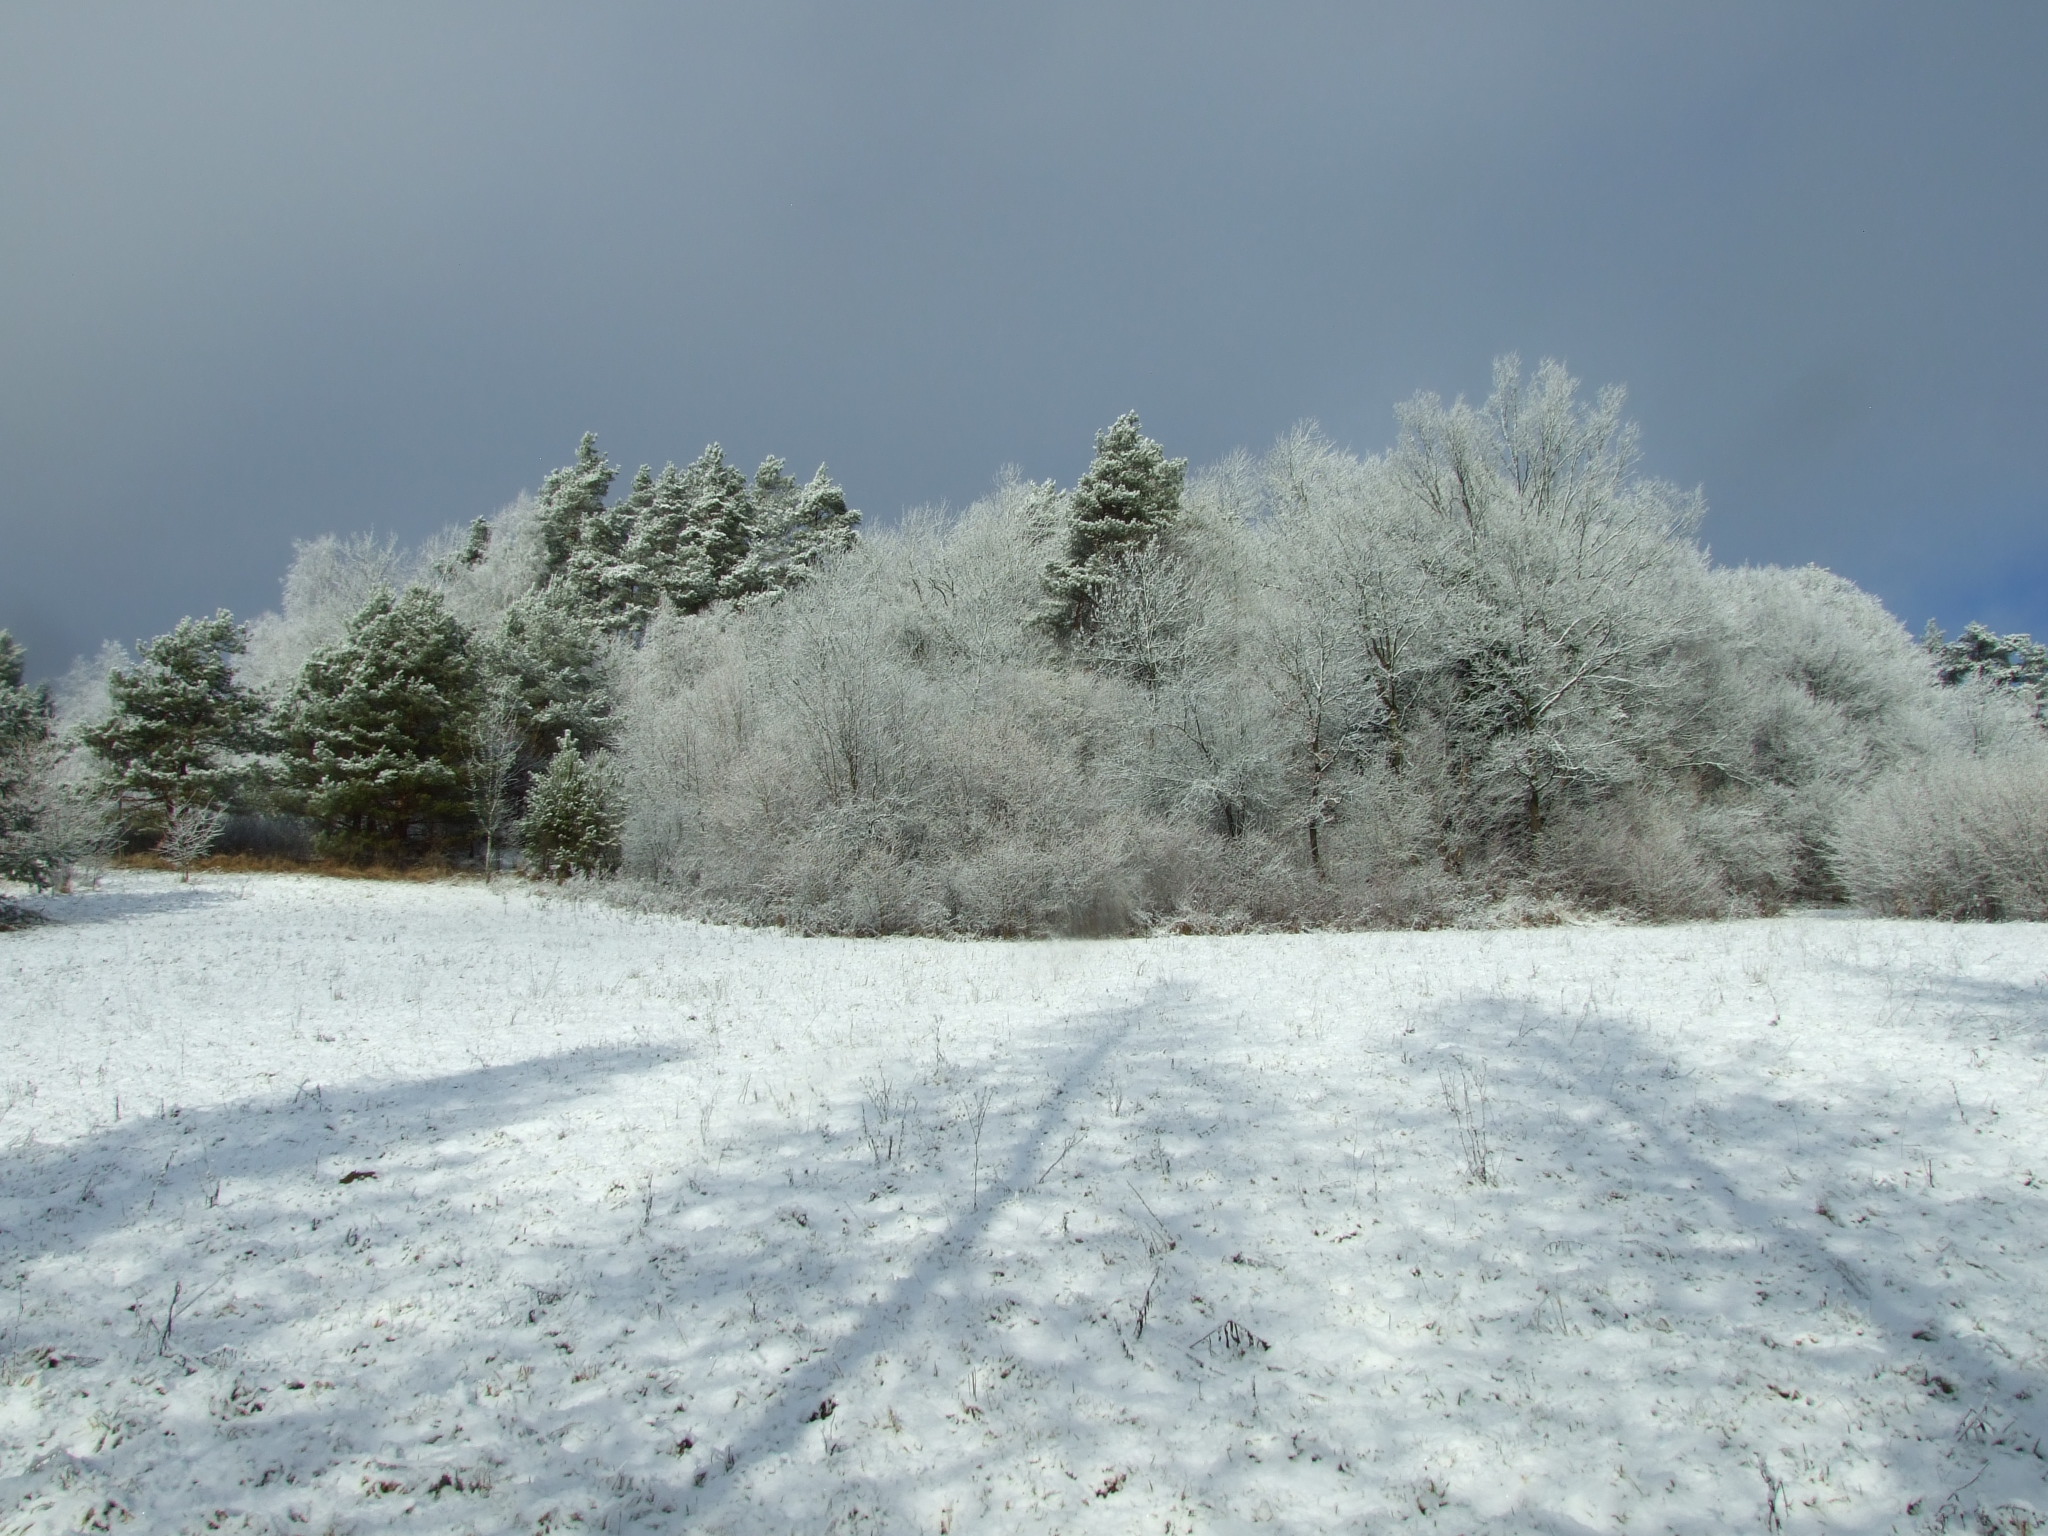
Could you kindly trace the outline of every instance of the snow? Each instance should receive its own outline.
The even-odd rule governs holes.
[[[1004,944],[825,940],[713,927],[497,884],[128,875],[41,905],[54,921],[0,939],[0,1528],[163,1530],[1233,1531],[1242,1529],[1479,1531],[2028,1529],[2048,1482],[2048,941],[2042,927],[1913,925],[1818,913],[1727,925]]]

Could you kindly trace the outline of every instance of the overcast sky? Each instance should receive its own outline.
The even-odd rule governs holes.
[[[45,675],[102,641],[154,635],[188,612],[272,608],[295,538],[372,528],[408,539],[494,510],[570,456],[586,428],[623,465],[688,459],[713,439],[748,465],[773,451],[804,473],[824,460],[874,524],[921,503],[968,503],[1008,464],[1071,484],[1098,428],[1129,407],[1172,452],[1205,463],[1310,417],[1361,452],[1391,441],[1394,403],[1419,390],[1484,395],[1494,354],[1561,358],[1587,385],[1625,384],[1652,472],[1707,491],[1705,538],[1723,562],[1821,562],[1877,592],[1904,621],[2048,629],[2048,7],[2040,4],[1118,5],[9,5],[0,10],[0,611]]]

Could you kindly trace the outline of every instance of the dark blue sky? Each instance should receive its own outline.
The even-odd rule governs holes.
[[[495,509],[569,455],[586,427],[625,465],[692,456],[707,442],[831,468],[875,523],[921,502],[968,502],[1006,465],[1072,482],[1095,429],[1132,406],[1170,450],[1203,463],[1310,417],[1360,451],[1392,439],[1392,404],[1419,389],[1483,395],[1495,353],[1561,357],[1588,385],[1627,384],[1652,471],[1708,492],[1706,538],[1723,561],[1822,562],[1878,592],[1902,619],[2048,631],[2048,87],[2048,6],[1716,3],[1709,5],[442,6],[8,6],[0,19],[0,613],[46,674],[108,637],[132,642],[192,611],[272,607],[294,538],[373,527],[409,538]]]

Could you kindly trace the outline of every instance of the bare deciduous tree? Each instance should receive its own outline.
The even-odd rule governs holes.
[[[484,840],[484,870],[487,883],[493,876],[499,842],[516,821],[513,778],[518,766],[524,736],[516,699],[507,690],[490,689],[464,726],[464,770],[468,801]]]
[[[157,855],[179,872],[181,884],[189,882],[192,867],[212,850],[225,828],[228,812],[219,805],[188,802],[175,807],[166,819],[165,830],[157,846]]]

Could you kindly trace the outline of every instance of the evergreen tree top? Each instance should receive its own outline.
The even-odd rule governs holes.
[[[479,516],[473,520],[469,528],[466,545],[458,560],[459,564],[465,567],[474,567],[482,563],[488,554],[492,536],[492,526],[486,518]]]
[[[0,747],[43,740],[48,734],[51,709],[46,688],[26,688],[21,682],[25,674],[24,647],[5,630],[0,630]]]
[[[595,434],[587,432],[582,436],[575,463],[552,472],[543,481],[537,520],[542,537],[546,567],[551,574],[564,568],[582,539],[586,522],[605,511],[605,500],[618,469],[600,453]]]
[[[1973,621],[1951,642],[1931,620],[1921,640],[1934,664],[1938,680],[1945,686],[1954,686],[1973,676],[1999,687],[2040,687],[2048,682],[2048,646],[2034,641],[2028,633],[2004,635]]]
[[[1040,620],[1056,634],[1071,636],[1093,626],[1097,603],[1121,562],[1143,550],[1180,515],[1187,460],[1167,460],[1160,444],[1144,436],[1137,412],[1127,412],[1095,437],[1095,458],[1067,501],[1065,559],[1048,567],[1043,580],[1052,603]]]
[[[1132,535],[1147,536],[1179,515],[1188,460],[1167,460],[1161,445],[1143,435],[1139,414],[1132,410],[1096,435],[1094,460],[1077,485],[1071,503],[1070,559],[1085,560],[1105,543],[1127,542]]]
[[[233,658],[247,651],[247,630],[225,608],[208,617],[186,617],[169,633],[138,644],[139,663],[108,675],[111,716],[81,734],[87,746],[103,763],[105,784],[125,800],[155,807],[151,814],[169,816],[181,806],[210,804],[230,798],[243,774],[236,757],[264,746],[264,701],[235,677]]]

